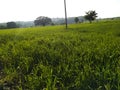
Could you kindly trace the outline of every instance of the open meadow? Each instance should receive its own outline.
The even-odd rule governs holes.
[[[104,21],[94,22],[90,24],[88,23],[74,24],[70,24],[67,31],[63,25],[54,26],[38,27],[21,28],[15,29],[10,29],[0,30],[0,90],[120,90],[120,20],[110,20]]]

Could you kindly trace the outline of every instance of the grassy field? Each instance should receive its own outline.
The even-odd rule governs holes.
[[[112,21],[103,21],[95,23],[95,22],[91,24],[87,23],[79,24],[73,24],[69,25],[69,29],[67,31],[64,26],[54,26],[40,27],[22,28],[16,29],[0,30],[0,90],[120,90],[120,20],[114,20]]]

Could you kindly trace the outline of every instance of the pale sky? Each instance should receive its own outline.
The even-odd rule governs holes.
[[[47,16],[51,18],[62,17],[64,17],[64,0],[0,0],[0,22],[17,21],[29,21],[34,20],[39,16]],[[91,10],[95,10],[98,14],[98,18],[100,18],[115,17],[120,16],[120,0],[66,0],[67,4],[67,9],[68,17],[78,16],[82,16],[85,15],[85,12]]]

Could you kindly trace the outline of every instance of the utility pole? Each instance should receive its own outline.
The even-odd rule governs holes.
[[[64,0],[64,4],[65,12],[65,18],[66,30],[68,28],[67,19],[67,13],[66,4],[66,0]]]

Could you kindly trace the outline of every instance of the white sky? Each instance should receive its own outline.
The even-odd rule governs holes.
[[[34,20],[39,16],[47,16],[52,18],[55,17],[64,17],[64,0],[0,0],[0,22],[15,21],[29,21]],[[95,10],[98,14],[98,18],[114,17],[119,16],[120,16],[120,0],[66,0],[67,4],[67,9],[68,17],[76,16],[80,16],[85,15],[85,12],[89,10]]]

